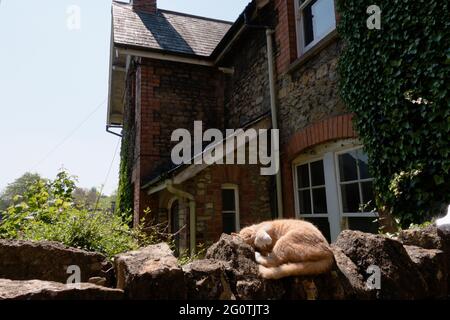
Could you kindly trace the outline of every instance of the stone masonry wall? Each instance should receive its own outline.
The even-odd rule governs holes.
[[[337,65],[339,56],[342,46],[342,42],[336,39],[327,46],[308,61],[291,72],[279,76],[279,89],[278,93],[279,105],[279,119],[281,131],[281,139],[283,143],[287,142],[290,137],[296,132],[301,130],[310,125],[331,117],[347,113],[346,109],[339,95],[338,86],[338,76]]]
[[[245,35],[236,45],[236,50],[233,51],[224,63],[234,68],[234,75],[226,75],[225,98],[225,120],[226,128],[239,128],[248,122],[271,110],[270,109],[270,97],[268,71],[267,54],[265,34],[264,30],[259,29],[249,31]]]

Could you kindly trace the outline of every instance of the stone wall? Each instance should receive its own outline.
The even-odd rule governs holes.
[[[223,64],[234,69],[234,74],[230,75],[226,75],[225,98],[225,122],[226,128],[234,129],[239,128],[270,110],[270,98],[267,56],[265,29],[254,29],[246,32],[244,36],[235,44],[235,48],[227,57]]]
[[[287,142],[292,135],[310,125],[318,122],[327,118],[347,113],[346,109],[339,95],[338,86],[338,77],[337,64],[342,45],[340,40],[334,39],[326,47],[321,50],[309,60],[298,66],[293,70],[286,74],[280,75],[278,85],[279,112],[281,135],[281,139],[283,144]]]
[[[4,241],[0,242],[0,251],[5,259],[0,265],[0,278],[9,278],[0,280],[0,299],[98,299],[165,300],[170,299],[205,300],[359,300],[375,299],[390,300],[449,299],[450,277],[450,235],[432,226],[427,228],[403,231],[397,239],[354,231],[344,231],[332,247],[335,258],[335,265],[329,273],[316,276],[300,277],[290,277],[279,280],[267,280],[260,278],[253,248],[246,244],[238,237],[223,235],[220,240],[209,248],[205,259],[181,266],[166,243],[155,245],[118,255],[114,260],[116,284],[108,283],[105,278],[101,286],[84,282],[99,283],[101,278],[84,278],[78,290],[72,285],[64,285],[66,278],[59,277],[67,271],[67,266],[80,264],[81,273],[94,270],[89,261],[107,263],[100,255],[62,246],[54,243],[39,243]],[[49,262],[54,272],[44,272]],[[43,261],[37,258],[53,255]],[[16,268],[17,274],[11,273]],[[33,265],[37,268],[26,268]]]

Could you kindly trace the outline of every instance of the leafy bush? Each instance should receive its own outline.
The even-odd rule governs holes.
[[[369,156],[370,167],[375,176],[374,184],[377,197],[377,205],[381,212],[394,216],[404,228],[413,223],[420,224],[438,214],[444,205],[450,202],[450,72],[450,19],[446,13],[450,12],[450,1],[433,0],[425,1],[381,0],[376,3],[381,9],[381,30],[368,30],[366,22],[369,17],[365,10],[373,4],[373,0],[338,0],[338,9],[340,16],[338,31],[346,44],[339,62],[341,95],[347,106],[355,115],[355,126]]]
[[[44,240],[61,242],[66,245],[92,251],[103,253],[110,258],[119,253],[136,249],[140,246],[160,242],[161,238],[157,230],[149,229],[144,233],[142,229],[131,229],[129,225],[130,221],[124,221],[120,216],[102,211],[89,211],[76,208],[73,202],[73,191],[75,187],[75,180],[62,170],[54,181],[40,180],[29,185],[28,190],[23,196],[15,196],[14,204],[2,213],[3,218],[0,224],[0,238],[7,239],[33,240],[37,241]]]

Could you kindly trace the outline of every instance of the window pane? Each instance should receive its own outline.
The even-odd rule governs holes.
[[[313,29],[313,25],[312,6],[315,1],[313,1],[303,9],[303,19],[304,39],[304,45],[306,46],[311,43],[314,39]]]
[[[360,203],[359,194],[359,184],[357,183],[353,183],[355,184],[341,185],[341,187],[343,210],[344,213],[356,213],[360,211],[359,208]]]
[[[325,185],[323,160],[321,160],[310,164],[312,165],[311,166],[311,174],[312,186],[318,186]]]
[[[318,0],[314,3],[313,1],[312,9],[314,37],[316,39],[320,38],[326,35],[335,25],[334,0]]]
[[[372,217],[368,218],[360,217],[362,218],[357,217],[359,218],[348,218],[348,225],[350,230],[355,230],[364,232],[377,234],[378,233],[379,225],[376,219],[377,218]]]
[[[301,188],[305,188],[310,186],[309,179],[309,173],[308,164],[304,164],[306,165],[299,166],[297,169],[298,181],[298,187]]]
[[[236,211],[235,204],[235,190],[233,189],[223,189],[222,192],[222,211]]]
[[[323,234],[328,241],[329,242],[331,242],[330,228],[328,218],[308,218],[310,217],[303,219],[315,225]]]
[[[327,213],[326,193],[326,192],[325,188],[322,188],[318,189],[313,189],[313,197],[314,213],[317,214],[323,213]]]
[[[300,214],[310,214],[312,213],[311,208],[311,201],[310,190],[299,191],[299,200],[300,210]]]
[[[363,204],[367,205],[370,201],[370,205],[363,211],[370,212],[375,206],[375,200],[373,188],[373,183],[371,182],[364,182],[366,183],[361,183],[363,198]]]
[[[369,172],[368,161],[368,157],[366,153],[361,149],[357,151],[359,162],[358,160],[359,165],[360,175],[360,179],[368,179],[372,178],[372,177]]]
[[[358,180],[357,171],[357,158],[356,151],[353,151],[345,154],[339,155],[339,166],[340,178],[341,182],[354,181]]]
[[[233,232],[236,232],[236,217],[235,213],[223,213],[223,232],[229,234]]]

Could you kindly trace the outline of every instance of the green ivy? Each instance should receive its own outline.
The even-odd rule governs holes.
[[[122,139],[121,152],[121,156],[119,178],[119,184],[118,188],[117,199],[116,212],[124,216],[125,220],[130,220],[132,221],[131,217],[133,210],[133,191],[131,180],[133,159],[130,159],[130,155],[132,155],[132,150],[130,149],[133,145],[132,143],[133,139],[131,130],[128,130],[128,126],[125,126],[123,132],[124,134]]]
[[[122,145],[120,153],[121,157],[120,164],[119,181],[119,185],[117,193],[117,201],[116,212],[123,214],[131,212],[133,207],[133,191],[131,183],[131,172],[129,155],[129,140],[125,135],[122,140]]]
[[[338,9],[340,16],[338,31],[345,44],[339,65],[341,95],[347,106],[355,115],[355,126],[370,158],[370,167],[375,176],[374,181],[378,207],[396,218],[402,226],[408,226],[412,223],[421,224],[439,213],[443,205],[450,203],[450,15],[450,1],[444,0],[338,0]],[[369,16],[365,10],[374,3],[381,8],[381,30],[368,30],[366,22]]]

